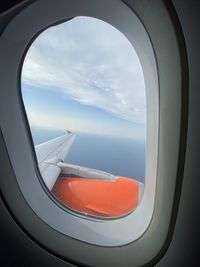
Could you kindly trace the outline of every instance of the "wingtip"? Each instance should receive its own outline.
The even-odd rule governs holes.
[[[72,132],[70,130],[66,129],[67,133],[71,134]]]

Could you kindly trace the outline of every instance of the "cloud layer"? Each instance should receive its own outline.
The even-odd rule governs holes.
[[[44,31],[33,43],[28,52],[24,62],[22,73],[22,84],[36,86],[36,90],[46,89],[47,90],[56,90],[63,95],[77,101],[82,104],[99,108],[112,114],[117,117],[133,122],[141,124],[145,124],[145,114],[146,110],[145,103],[145,87],[142,69],[138,58],[133,48],[124,35],[110,25],[94,18],[78,17],[72,20],[50,28]]]

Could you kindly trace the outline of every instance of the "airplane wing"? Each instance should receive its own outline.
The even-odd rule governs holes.
[[[70,176],[81,177],[86,177],[89,179],[91,179],[115,180],[116,176],[103,171],[88,168],[76,165],[71,164],[63,163],[65,160],[76,138],[76,134],[67,131],[67,134],[64,135],[46,142],[39,145],[35,146],[36,155],[40,171],[45,183],[50,190],[52,189],[60,173]]]
[[[65,135],[53,139],[49,141],[36,146],[35,147],[39,168],[44,181],[49,190],[56,196],[58,200],[73,210],[92,216],[111,217],[118,217],[129,213],[137,207],[141,199],[143,193],[144,185],[135,179],[118,176],[100,170],[88,168],[76,165],[65,163],[66,158],[76,138],[76,134],[67,131]]]
[[[74,141],[77,135],[68,131],[68,133],[64,135],[46,142],[36,146],[35,147],[36,154],[40,172],[43,178],[45,183],[50,190],[52,189],[61,171],[60,167],[58,167],[58,163],[63,162],[67,156]]]

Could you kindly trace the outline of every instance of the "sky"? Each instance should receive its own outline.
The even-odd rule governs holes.
[[[40,34],[31,45],[28,51],[23,64],[21,81],[22,87],[22,95],[26,110],[31,126],[40,126],[58,129],[68,129],[77,132],[81,132],[139,139],[145,139],[145,117],[146,111],[144,78],[142,68],[137,55],[133,47],[125,36],[118,30],[109,24],[95,18],[83,17],[77,17],[71,20],[49,28]]]

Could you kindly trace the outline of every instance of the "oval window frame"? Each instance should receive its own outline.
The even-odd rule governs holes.
[[[153,214],[156,178],[158,142],[158,82],[156,64],[153,50],[151,46],[150,40],[143,26],[137,16],[124,4],[120,2],[113,7],[113,2],[99,4],[99,8],[95,10],[91,9],[84,10],[87,5],[84,1],[84,4],[80,5],[74,10],[75,14],[87,15],[91,12],[95,18],[99,18],[111,24],[123,33],[128,39],[134,47],[140,59],[144,75],[146,91],[146,99],[147,111],[146,115],[147,121],[146,125],[147,129],[146,148],[146,165],[145,186],[142,200],[138,208],[133,212],[124,217],[108,220],[103,222],[97,218],[91,218],[71,213],[61,209],[57,202],[53,201],[49,193],[43,188],[37,176],[40,175],[37,166],[35,155],[33,151],[33,147],[29,145],[23,147],[23,153],[26,153],[26,157],[22,158],[20,154],[21,144],[18,148],[16,143],[16,151],[20,156],[11,155],[15,170],[19,171],[16,176],[19,186],[24,197],[36,214],[48,225],[61,233],[79,240],[97,245],[106,246],[117,246],[129,243],[140,237],[146,230],[151,220]],[[20,43],[18,49],[18,55],[21,56],[20,66],[18,74],[18,83],[21,82],[21,71],[23,60],[27,51],[33,41],[39,33],[51,25],[55,25],[74,16],[71,8],[64,12],[59,6],[56,13],[52,15],[51,13],[32,25],[32,29],[25,27],[21,30],[24,36],[24,42]],[[21,120],[22,124],[15,129],[17,136],[21,137],[28,133],[30,141],[30,132],[28,124],[25,128]],[[26,118],[21,94],[19,92],[18,97],[21,104],[21,110],[18,111]],[[127,20],[134,25],[130,34],[126,26]],[[118,16],[111,18],[110,14],[115,10],[115,14],[121,15],[122,19],[118,20]],[[28,7],[20,15],[27,15]],[[23,168],[23,174],[21,170],[22,162],[26,167]],[[24,175],[25,170],[31,176]],[[30,8],[38,5],[35,3],[28,8]],[[66,16],[61,21],[61,14]],[[106,5],[107,13],[103,12]],[[83,230],[77,233],[77,229]],[[150,105],[153,101],[154,105]],[[89,234],[93,231],[93,235]],[[153,116],[153,119],[148,116]]]
[[[112,248],[97,246],[95,248],[88,244],[80,242],[63,235],[46,226],[31,210],[19,189],[14,178],[22,174],[26,171],[26,167],[20,171],[23,165],[16,166],[17,162],[15,149],[16,147],[16,140],[14,132],[11,135],[10,130],[19,128],[18,121],[24,127],[18,132],[23,133],[16,139],[26,148],[29,158],[33,163],[33,155],[31,149],[31,144],[22,111],[19,107],[17,91],[18,87],[19,62],[16,55],[17,47],[7,47],[8,41],[12,40],[17,35],[16,30],[21,23],[29,19],[30,11],[36,14],[40,9],[39,16],[42,17],[41,7],[45,8],[46,1],[34,3],[25,9],[14,18],[3,33],[0,46],[0,52],[3,60],[0,66],[1,72],[5,74],[0,82],[2,87],[7,89],[11,95],[7,94],[5,96],[6,103],[11,103],[16,112],[15,117],[19,115],[17,123],[12,119],[13,124],[11,127],[6,120],[11,119],[13,114],[5,114],[4,111],[8,111],[5,104],[5,101],[1,101],[1,113],[2,137],[6,145],[12,167],[7,163],[10,172],[6,181],[1,181],[2,193],[12,213],[19,222],[22,227],[32,234],[35,240],[45,247],[65,258],[74,262],[80,262],[91,265],[101,259],[101,263],[116,262],[115,266],[119,266],[121,254],[126,258],[127,265],[134,263],[139,266],[148,262],[157,255],[164,245],[167,238],[176,187],[176,177],[180,185],[182,179],[181,172],[184,160],[184,156],[180,156],[179,152],[184,154],[186,130],[186,124],[181,119],[182,112],[187,106],[187,101],[185,97],[187,96],[187,61],[184,48],[180,52],[179,41],[176,37],[177,33],[172,22],[165,4],[161,2],[151,6],[144,0],[141,5],[136,2],[129,1],[129,6],[137,13],[148,32],[155,51],[159,73],[160,94],[159,95],[160,102],[159,139],[159,145],[157,178],[157,187],[155,199],[155,208],[151,222],[145,233],[137,240],[128,245],[121,247]],[[36,222],[35,227],[30,228],[30,220],[21,213],[22,207],[29,213],[31,218]],[[12,202],[13,197],[8,189],[8,185],[13,185],[14,192],[21,204]],[[164,27],[171,39],[169,40],[165,35],[162,41],[158,40],[157,36],[162,36]],[[59,7],[67,8],[70,4],[73,8],[73,3],[61,1]],[[54,5],[53,1],[48,1],[48,5],[52,5],[49,11],[51,17],[54,11]],[[163,48],[170,56],[166,62],[163,53]],[[89,1],[83,3],[87,8],[92,7],[92,3]],[[71,246],[67,252],[62,248],[63,244]],[[115,259],[104,249],[108,249],[110,252],[115,251]],[[56,244],[49,244],[49,240],[53,240],[57,235]],[[144,254],[140,255],[140,245],[142,241]],[[148,13],[155,11],[154,17],[149,18]],[[169,112],[166,115],[166,101],[170,108]],[[95,255],[91,255],[89,247],[95,251]],[[174,60],[174,66],[171,70],[171,61],[169,59]],[[6,75],[9,69],[12,79]],[[108,12],[107,8],[103,8],[103,12]],[[23,32],[20,41],[24,41]],[[13,64],[13,59],[17,59],[17,63]],[[166,160],[170,168],[166,169]],[[179,37],[182,35],[179,27]],[[76,249],[73,253],[73,248],[76,244]],[[27,28],[31,25],[23,25]],[[184,60],[180,59],[182,54]],[[45,233],[40,230],[45,229]],[[48,237],[44,234],[48,232]],[[168,84],[169,78],[172,78]],[[159,25],[156,21],[160,21]],[[168,178],[167,182],[164,178]],[[183,74],[186,74],[185,79]]]

